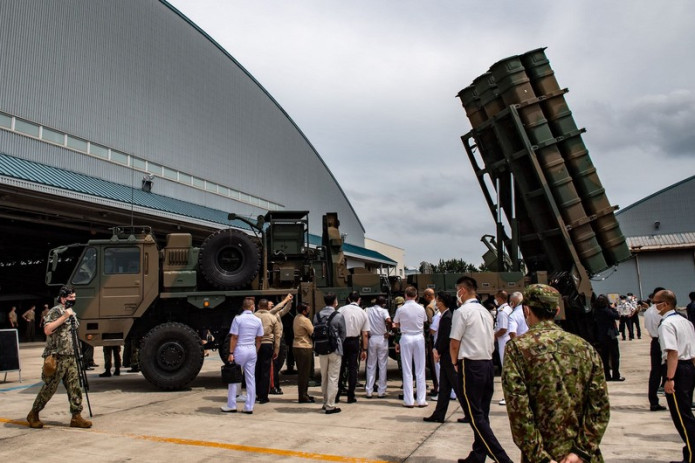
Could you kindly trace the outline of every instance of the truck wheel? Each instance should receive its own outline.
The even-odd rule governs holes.
[[[145,335],[141,342],[141,347],[139,353],[139,365],[143,374],[148,381],[161,389],[168,390],[182,389],[195,379],[201,369],[204,360],[203,347],[201,340],[197,333],[190,327],[181,323],[168,322],[156,326]]]
[[[253,238],[239,230],[229,229],[223,229],[209,236],[203,243],[200,249],[199,267],[205,279],[215,287],[223,289],[237,289],[248,285],[257,275],[260,267],[261,257],[259,246]]]

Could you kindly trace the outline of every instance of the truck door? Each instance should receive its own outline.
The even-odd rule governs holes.
[[[101,288],[99,293],[100,305],[100,317],[132,316],[142,301],[143,295],[143,256],[142,247],[137,245],[129,246],[111,246],[105,245],[104,250]]]

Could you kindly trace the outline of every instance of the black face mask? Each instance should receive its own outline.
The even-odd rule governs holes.
[[[75,300],[66,300],[64,306],[65,304],[65,308],[72,308],[75,304]]]

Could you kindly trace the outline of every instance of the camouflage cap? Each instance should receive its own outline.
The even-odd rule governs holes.
[[[399,296],[394,298],[394,304],[396,305],[400,305],[404,304],[405,300],[403,297]]]
[[[551,286],[543,284],[534,284],[527,287],[524,292],[524,304],[544,313],[549,316],[554,316],[559,305],[561,296],[558,290]]]

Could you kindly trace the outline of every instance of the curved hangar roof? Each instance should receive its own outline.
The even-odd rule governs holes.
[[[327,210],[339,213],[341,229],[355,245],[363,245],[364,228],[340,186],[308,139],[267,91],[226,51],[167,2],[131,0],[87,0],[70,2],[5,0],[0,17],[0,82],[0,152],[125,185],[139,186],[143,175],[151,172],[155,176],[152,192],[221,210],[254,216],[268,209],[310,209],[311,229],[321,229],[321,217]],[[13,121],[10,129],[1,126],[3,121]]]

